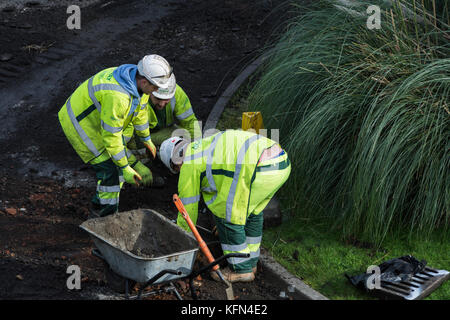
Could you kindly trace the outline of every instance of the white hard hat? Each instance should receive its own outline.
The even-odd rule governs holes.
[[[155,85],[159,88],[168,88],[169,84],[169,80],[173,73],[173,69],[167,61],[167,60],[160,56],[155,54],[144,56],[138,63],[138,70],[139,74],[143,76],[154,85]]]
[[[159,156],[161,160],[172,173],[177,173],[172,167],[171,162],[175,165],[182,165],[185,152],[185,148],[189,143],[188,141],[180,137],[172,137],[167,139],[161,144],[159,152]]]
[[[176,87],[176,79],[174,74],[172,72],[172,74],[169,79],[167,88],[160,88],[152,93],[155,97],[162,100],[166,100],[170,99],[175,95]]]

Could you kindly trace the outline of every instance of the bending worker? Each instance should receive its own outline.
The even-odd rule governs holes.
[[[263,211],[272,197],[288,178],[291,168],[287,153],[275,141],[251,132],[236,130],[228,130],[191,143],[179,137],[170,138],[162,143],[159,154],[162,161],[173,173],[180,172],[178,187],[179,196],[189,214],[192,221],[196,224],[198,213],[198,204],[201,193],[207,206],[213,214],[222,248],[224,254],[233,253],[249,253],[251,258],[228,258],[228,267],[222,271],[229,282],[245,282],[254,281],[263,231]],[[186,230],[191,230],[180,213],[176,223]],[[216,273],[210,275],[218,281]]]
[[[178,134],[191,140],[201,137],[201,131],[199,123],[194,113],[189,99],[185,92],[176,82],[176,77],[171,77],[167,88],[160,88],[152,93],[149,98],[148,118],[153,142],[158,148],[163,141],[171,137],[173,133],[176,129]],[[132,152],[142,159],[145,158],[140,154],[144,148],[138,144],[140,143],[133,138],[134,127],[131,122],[128,127],[124,130],[124,138]]]
[[[118,209],[120,191],[124,182],[134,185],[152,185],[152,172],[138,160],[126,147],[123,140],[123,129],[132,123],[137,134],[148,151],[155,157],[156,153],[156,148],[151,139],[148,122],[148,103],[149,95],[160,88],[168,88],[169,80],[174,78],[171,66],[163,57],[156,55],[147,55],[140,60],[138,65],[126,64],[101,71],[81,84],[68,99],[58,113],[59,120],[65,134],[72,146],[83,161],[92,165],[98,179],[96,192],[93,198],[90,217],[103,216],[115,213]]]

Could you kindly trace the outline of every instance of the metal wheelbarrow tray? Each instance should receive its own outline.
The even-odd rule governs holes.
[[[117,213],[113,215],[87,220],[79,226],[89,233],[101,255],[113,271],[124,278],[133,280],[139,283],[146,283],[150,281],[154,284],[164,283],[190,275],[198,252],[197,242],[194,237],[162,215],[151,209],[140,209]],[[173,272],[164,272],[169,270]]]

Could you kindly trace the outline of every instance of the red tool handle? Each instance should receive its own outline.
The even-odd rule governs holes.
[[[173,196],[173,200],[178,210],[186,221],[194,235],[199,245],[199,247],[210,263],[211,263],[215,260],[206,244],[200,235],[197,229],[190,218],[190,217],[185,208],[181,200],[176,193]],[[211,269],[215,271],[219,269],[219,265],[216,265]]]

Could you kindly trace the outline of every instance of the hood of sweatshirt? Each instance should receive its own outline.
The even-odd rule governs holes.
[[[139,104],[141,98],[138,91],[136,81],[137,65],[129,64],[125,64],[118,67],[113,73],[113,75],[116,80],[132,97],[132,107],[130,113],[134,112]]]

